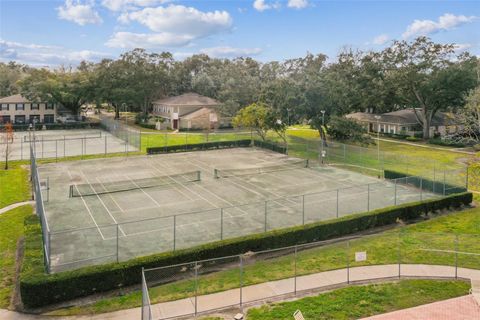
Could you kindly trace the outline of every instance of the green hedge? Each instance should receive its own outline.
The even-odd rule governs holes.
[[[20,278],[20,289],[23,303],[28,307],[38,307],[60,302],[139,283],[141,276],[141,267],[150,268],[171,265],[193,261],[240,254],[249,251],[256,251],[277,248],[327,239],[346,235],[371,228],[395,223],[398,219],[407,220],[416,218],[423,214],[440,209],[470,204],[472,200],[472,193],[461,193],[440,199],[430,200],[391,207],[364,213],[347,216],[342,218],[278,230],[215,242],[187,249],[136,258],[125,262],[86,267],[81,269],[48,275],[43,272],[43,257],[41,247],[41,231],[36,217],[26,219],[26,233],[25,256]]]
[[[157,154],[177,152],[195,151],[202,150],[220,149],[225,148],[245,147],[249,147],[251,144],[251,140],[238,140],[234,141],[221,141],[192,144],[175,145],[158,147],[153,147],[147,148],[147,154]]]
[[[444,186],[443,181],[433,181],[422,177],[422,180],[418,177],[413,177],[409,176],[412,177],[407,181],[416,187],[420,188],[420,183],[423,191],[428,191],[433,192],[437,194],[442,194],[443,196],[444,190]],[[466,186],[460,186],[448,184],[446,182],[445,187],[445,195],[453,194],[467,191]],[[389,170],[384,170],[384,175],[385,179],[399,179],[403,178],[410,177],[404,173],[395,171]]]
[[[287,152],[287,148],[284,146],[279,145],[273,142],[268,141],[254,140],[254,145],[258,147],[274,151],[279,153],[286,154]]]

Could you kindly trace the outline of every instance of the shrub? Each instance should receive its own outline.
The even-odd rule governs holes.
[[[409,141],[420,141],[421,139],[417,137],[413,136],[410,136],[406,137],[406,140]]]
[[[44,273],[43,262],[41,231],[37,216],[29,217],[25,220],[25,256],[20,277],[20,289],[23,303],[28,307],[38,307],[64,301],[139,283],[141,278],[141,267],[150,268],[178,264],[193,261],[240,254],[250,251],[257,251],[277,248],[327,239],[346,235],[371,228],[395,223],[399,219],[407,220],[414,219],[426,213],[440,209],[470,204],[472,200],[472,193],[462,193],[439,199],[434,199],[381,209],[365,213],[356,214],[336,219],[283,229],[210,243],[192,248],[132,259],[125,262],[86,267],[81,269],[48,275]]]
[[[439,138],[432,138],[434,139],[429,139],[428,142],[430,144],[445,146],[448,146],[462,148],[466,146],[466,145],[462,143],[445,140],[443,140]]]
[[[480,150],[480,144],[475,144],[473,147],[474,151],[479,152]]]

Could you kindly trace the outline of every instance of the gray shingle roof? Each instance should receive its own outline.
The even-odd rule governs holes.
[[[16,95],[7,96],[7,97],[0,98],[0,103],[28,103],[32,102],[30,101],[21,95],[20,94],[16,94]]]
[[[404,109],[386,113],[380,114],[381,118],[379,121],[381,123],[388,123],[404,125],[411,124],[417,124],[419,123],[415,114],[415,110],[411,109]],[[431,124],[432,126],[453,124],[455,121],[453,117],[446,113],[441,112],[437,112],[433,118]],[[345,117],[354,119],[359,121],[370,122],[376,122],[375,115],[370,113],[357,112],[346,115],[348,116]],[[417,110],[418,114],[421,111]]]
[[[209,107],[218,106],[222,104],[214,99],[194,93],[186,93],[181,95],[157,100],[153,102],[153,104],[169,106],[188,107]]]

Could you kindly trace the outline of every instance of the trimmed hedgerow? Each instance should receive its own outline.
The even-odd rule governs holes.
[[[206,150],[228,148],[243,147],[247,147],[251,146],[251,140],[224,141],[209,142],[193,144],[171,145],[172,146],[153,147],[147,148],[147,154],[158,154],[176,152],[196,151],[201,150]]]
[[[452,185],[447,183],[444,185],[443,181],[433,181],[429,179],[423,178],[423,176],[421,180],[414,177],[408,179],[408,184],[412,184],[417,187],[425,191],[429,191],[438,194],[444,194],[446,195],[459,193],[467,191],[465,186]],[[404,173],[394,171],[390,170],[384,170],[384,175],[385,179],[396,179],[407,178],[411,176]],[[401,183],[401,180],[398,181]]]
[[[356,214],[336,219],[278,230],[215,242],[186,249],[136,258],[125,262],[86,267],[81,269],[48,275],[44,273],[43,264],[41,228],[36,217],[30,217],[25,220],[26,235],[25,248],[25,256],[20,278],[20,289],[23,303],[28,307],[38,307],[89,295],[139,283],[141,278],[141,267],[150,268],[183,263],[193,261],[240,254],[249,251],[257,251],[277,248],[323,240],[346,235],[367,229],[395,223],[398,219],[405,220],[414,219],[422,215],[436,210],[470,204],[472,200],[472,193],[462,193],[453,195],[440,199],[434,199],[381,209],[365,213]]]

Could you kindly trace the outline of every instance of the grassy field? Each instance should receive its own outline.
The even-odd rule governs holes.
[[[297,252],[297,275],[303,275],[346,267],[346,258],[349,257],[351,266],[398,263],[398,245],[402,246],[402,263],[425,263],[455,265],[454,254],[449,254],[426,252],[421,249],[426,248],[453,250],[455,245],[455,234],[459,234],[458,247],[459,251],[464,251],[480,253],[480,207],[439,217],[423,222],[403,227],[401,242],[399,239],[398,229],[352,241],[348,250],[345,242]],[[291,277],[294,273],[294,264],[293,255],[280,255],[276,258],[265,260],[257,259],[256,263],[245,266],[243,279],[244,285],[248,285]],[[56,315],[91,314],[106,312],[139,306],[141,299],[141,294],[139,291],[103,300],[86,306],[63,309],[52,312]],[[206,294],[239,287],[239,276],[238,267],[200,276],[198,283],[198,294]],[[155,287],[150,290],[150,296],[152,303],[174,300],[194,295],[194,279],[187,279]],[[458,255],[458,266],[480,269],[480,257],[473,257],[466,255]],[[362,263],[354,262],[354,251],[368,251],[368,261]]]
[[[0,215],[0,308],[6,308],[10,305],[10,300],[14,286],[15,262],[15,254],[17,247],[17,240],[24,235],[24,226],[23,222],[25,217],[32,214],[32,207],[27,205],[9,211]]]
[[[397,283],[388,283],[349,287],[322,294],[293,301],[266,305],[248,310],[247,315],[248,320],[288,320],[293,318],[293,313],[297,310],[301,310],[306,319],[356,319],[407,308],[460,296],[468,294],[469,284],[461,281],[410,280],[404,280]]]
[[[28,175],[28,171],[25,167],[27,164],[23,162],[11,162],[8,170],[4,170],[3,163],[0,162],[0,209],[8,205],[19,202],[30,200],[30,187]]]

